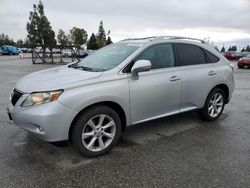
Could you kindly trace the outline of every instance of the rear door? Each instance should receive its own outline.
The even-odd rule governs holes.
[[[180,106],[180,111],[182,112],[198,108],[202,108],[209,92],[216,82],[217,78],[215,69],[209,61],[208,63],[208,57],[205,52],[201,47],[195,45],[189,44],[176,43],[175,46],[178,56],[178,61],[180,69],[180,73],[182,80],[182,92]]]

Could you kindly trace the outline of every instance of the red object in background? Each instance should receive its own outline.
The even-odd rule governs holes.
[[[231,52],[228,52],[224,54],[225,57],[230,60],[237,60],[237,55],[236,54]]]
[[[243,68],[247,66],[249,69],[250,67],[250,56],[246,56],[248,57],[244,57],[240,59],[239,60],[237,66],[238,64],[238,68]]]

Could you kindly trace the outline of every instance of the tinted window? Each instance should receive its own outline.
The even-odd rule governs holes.
[[[176,44],[176,46],[180,62],[180,66],[195,65],[202,64],[206,64],[206,58],[205,54],[201,48],[193,45],[185,44]]]
[[[135,62],[138,60],[150,60],[152,65],[151,69],[157,69],[161,68],[174,67],[175,65],[174,55],[173,48],[171,44],[157,44],[159,45],[155,45],[147,49],[138,56],[134,61]]]
[[[206,54],[207,62],[208,63],[215,63],[219,61],[219,58],[214,55],[208,51],[206,50],[204,50],[205,54]]]

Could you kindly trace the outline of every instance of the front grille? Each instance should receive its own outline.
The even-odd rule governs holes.
[[[14,89],[11,95],[11,102],[14,107],[15,105],[20,98],[23,94],[15,89]]]

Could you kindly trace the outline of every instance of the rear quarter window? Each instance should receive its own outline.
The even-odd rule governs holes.
[[[214,55],[210,52],[204,49],[204,51],[206,55],[207,63],[217,63],[220,59]]]

